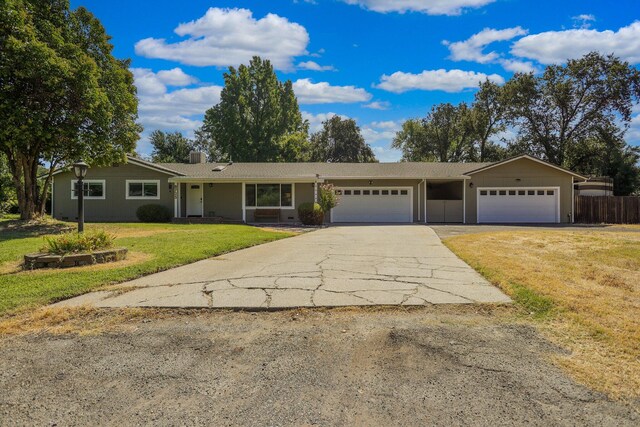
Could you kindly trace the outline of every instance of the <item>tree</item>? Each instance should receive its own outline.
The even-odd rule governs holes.
[[[470,113],[470,120],[477,148],[477,157],[480,162],[501,160],[505,156],[505,152],[504,148],[493,142],[491,138],[506,129],[506,107],[502,88],[495,83],[488,80],[486,80],[480,84],[478,92],[476,92]]]
[[[603,137],[602,132],[612,132],[606,138],[613,138],[620,125],[627,127],[631,119],[633,103],[640,98],[640,71],[613,56],[603,56],[597,53],[590,53],[579,59],[569,60],[566,65],[549,65],[540,77],[531,74],[517,74],[504,85],[504,102],[508,119],[518,132],[516,147],[568,168],[575,169],[580,165],[569,161],[570,153],[584,150],[588,141]]]
[[[190,154],[195,148],[194,142],[185,137],[180,132],[167,133],[158,130],[151,132],[150,141],[153,147],[152,154],[152,161],[160,163],[188,163]]]
[[[7,162],[6,157],[3,153],[0,153],[0,214],[4,213],[9,211],[12,203],[15,203],[15,190]]]
[[[43,214],[53,171],[82,158],[94,166],[125,160],[125,155],[133,151],[141,128],[136,124],[137,112],[136,92],[128,60],[119,60],[113,57],[110,38],[98,20],[84,7],[71,11],[67,0],[38,1],[34,0],[6,0],[0,3],[0,150],[7,158],[22,219],[30,219]],[[47,172],[41,183],[38,182],[38,166],[46,166]]]
[[[351,162],[358,163],[377,162],[376,158],[371,148],[365,141],[358,126],[354,120],[348,118],[344,119],[338,116],[334,116],[322,123],[323,127],[321,130],[311,135],[310,141],[311,145],[311,161],[320,162]]]
[[[427,161],[454,162],[475,161],[477,157],[474,145],[474,131],[471,119],[471,113],[466,103],[462,103],[457,106],[448,103],[435,105],[423,120],[418,121],[414,120],[405,123],[394,139],[392,147],[402,150],[404,161]]]
[[[230,67],[228,72],[224,74],[225,85],[221,93],[220,103],[209,109],[205,114],[202,130],[211,144],[211,149],[223,158],[235,161],[254,162],[263,162],[282,161],[283,156],[281,152],[283,138],[288,135],[299,133],[308,134],[308,123],[302,119],[291,81],[280,82],[277,77],[270,62],[254,56],[248,66],[242,65],[237,69]]]

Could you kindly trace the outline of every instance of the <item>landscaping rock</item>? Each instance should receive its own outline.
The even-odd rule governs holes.
[[[88,253],[61,255],[56,255],[43,253],[37,254],[28,254],[24,256],[24,268],[29,270],[43,268],[67,268],[81,266],[92,265],[98,263],[102,263],[118,261],[125,259],[128,251],[126,248],[116,248],[112,249],[97,251],[93,253]]]

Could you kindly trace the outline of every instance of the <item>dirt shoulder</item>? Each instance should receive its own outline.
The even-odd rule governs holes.
[[[419,309],[311,310],[255,313],[140,311],[134,313],[89,311],[74,319],[67,311],[60,320],[50,313],[48,322],[34,321],[31,333],[2,337],[0,354],[0,424],[13,425],[135,425],[387,425],[638,425],[640,417],[632,407],[611,400],[576,383],[547,360],[562,351],[541,338],[532,327],[515,321],[510,308],[438,307]]]

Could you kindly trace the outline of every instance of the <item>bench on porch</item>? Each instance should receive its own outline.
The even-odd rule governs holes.
[[[269,218],[274,219],[279,222],[280,218],[280,209],[256,209],[254,212],[254,220],[257,221],[261,219]]]

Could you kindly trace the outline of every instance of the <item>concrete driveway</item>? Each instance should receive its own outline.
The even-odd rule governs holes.
[[[199,307],[253,309],[271,309],[301,307],[327,307],[361,305],[421,305],[451,303],[508,303],[510,299],[447,249],[431,228],[419,225],[385,225],[357,226],[330,227],[291,238],[238,251],[222,256],[197,262],[121,284],[104,291],[91,293],[59,303],[63,306],[92,305],[99,307]]]

